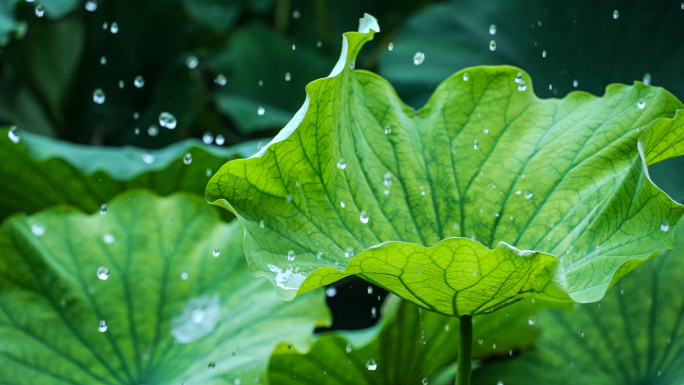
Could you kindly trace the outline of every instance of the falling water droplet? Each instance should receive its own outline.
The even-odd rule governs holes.
[[[258,106],[257,113],[259,116],[263,116],[265,113],[265,108],[262,106]]]
[[[100,207],[100,214],[102,215],[106,215],[108,210],[108,208],[106,204],[102,204]]]
[[[99,267],[97,270],[97,277],[101,280],[106,280],[108,279],[110,274],[108,269],[105,267]]]
[[[288,82],[291,80],[291,76],[290,72],[287,72],[285,75],[285,81],[289,81]]]
[[[496,42],[494,41],[496,40],[491,40],[489,44],[489,47],[490,51],[495,51],[497,46]]]
[[[93,12],[97,10],[98,5],[96,1],[88,0],[90,1],[86,1],[85,5],[85,9],[90,12]]]
[[[416,52],[413,58],[414,65],[419,65],[423,63],[425,59],[425,54],[421,52]]]
[[[35,13],[37,17],[43,17],[45,13],[45,10],[43,6],[39,4],[35,8]]]
[[[206,144],[210,144],[213,142],[214,138],[213,134],[210,132],[205,132],[202,137],[202,141]]]
[[[117,34],[119,31],[119,27],[117,22],[114,22],[111,24],[110,31],[113,34]]]
[[[16,144],[20,142],[21,138],[20,137],[19,132],[16,126],[14,126],[10,128],[8,132],[8,137],[10,140],[11,141]]]
[[[368,286],[367,291],[368,294],[372,294],[373,292],[373,288],[372,286]]]
[[[145,82],[144,78],[140,75],[138,75],[134,80],[134,86],[137,88],[141,88],[144,86]]]
[[[223,74],[218,74],[214,80],[214,83],[220,86],[225,86],[227,83],[227,79],[225,75]]]
[[[120,80],[118,84],[120,89],[123,89],[125,85],[124,81],[122,80]]]
[[[193,55],[191,55],[186,58],[186,63],[185,61],[186,66],[190,69],[193,69],[197,67],[199,63],[199,61],[197,57]]]
[[[320,48],[322,47],[322,43],[321,41],[317,41],[316,46],[318,47],[316,48]]]
[[[107,58],[104,54],[103,56],[101,56],[100,60],[100,64],[102,65],[106,65],[107,63]]]
[[[650,73],[645,73],[643,77],[643,78],[642,82],[646,85],[650,85],[651,83],[652,77]]]
[[[163,112],[159,115],[158,122],[159,120],[159,125],[168,129],[175,129],[177,125],[177,121],[175,117],[175,116],[168,112]]]
[[[389,51],[393,51],[394,47],[393,41],[392,43],[391,41],[388,45],[388,49]]]
[[[545,58],[547,57],[547,52],[548,51],[544,50],[542,52],[542,57]]]
[[[489,28],[489,34],[491,35],[495,35],[497,31],[497,28],[495,24],[491,24]]]
[[[97,104],[103,104],[105,101],[105,94],[102,89],[98,88],[93,92],[93,101]]]
[[[329,286],[331,287],[326,288],[325,293],[326,291],[326,296],[332,298],[330,297],[334,297],[337,293],[337,289],[333,286]]]
[[[225,137],[224,139],[223,135],[219,134],[220,135],[217,135],[215,139],[215,143],[220,146],[222,146],[225,142]]]
[[[292,49],[293,51],[296,50],[296,45],[294,44],[292,44]]]
[[[300,17],[300,11],[295,9],[292,13],[292,17],[295,19],[299,19]]]
[[[574,79],[572,84],[574,88],[577,88],[578,86],[578,80],[576,79]]]
[[[105,320],[100,320],[98,326],[98,331],[103,333],[107,331],[108,327],[108,326]]]
[[[619,15],[619,11],[618,10],[614,10],[613,13],[613,19],[618,19]]]
[[[192,154],[190,153],[186,153],[183,158],[183,160],[184,164],[188,165],[192,163]]]
[[[149,136],[154,137],[158,135],[159,131],[158,125],[157,127],[155,124],[149,126],[147,132]]]

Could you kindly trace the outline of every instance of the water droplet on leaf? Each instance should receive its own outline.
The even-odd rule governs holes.
[[[97,277],[101,280],[106,280],[108,279],[110,274],[108,269],[105,267],[99,267],[97,270]]]

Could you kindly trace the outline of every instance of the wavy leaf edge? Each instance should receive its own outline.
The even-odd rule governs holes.
[[[472,242],[473,247],[484,248],[490,252],[507,251],[523,259],[536,256],[543,256],[555,259],[554,274],[549,283],[555,284],[564,291],[563,295],[552,298],[537,292],[532,293],[531,297],[546,300],[581,303],[597,302],[604,296],[606,291],[611,287],[623,276],[638,266],[665,251],[673,248],[675,231],[671,230],[667,242],[662,248],[641,259],[635,258],[627,260],[614,268],[610,275],[609,284],[598,298],[585,299],[574,297],[567,291],[566,280],[566,272],[559,257],[546,252],[531,250],[521,250],[502,240],[493,250],[479,242],[466,237],[447,237],[429,247],[410,242],[388,241],[374,245],[355,255],[350,259],[346,266],[320,267],[298,281],[300,285],[297,289],[290,287],[285,290],[277,290],[283,300],[291,300],[303,293],[352,275],[358,275],[369,281],[374,282],[362,274],[355,273],[354,263],[359,263],[373,251],[396,244],[414,245],[426,250],[435,248],[446,242],[457,240]],[[343,43],[341,55],[329,76],[315,80],[306,85],[306,100],[285,127],[267,144],[262,147],[260,151],[248,158],[235,160],[238,162],[260,157],[266,154],[270,146],[276,145],[290,137],[307,115],[310,102],[309,89],[311,85],[340,75],[343,69],[355,60],[357,55],[348,53],[348,34],[366,34],[365,42],[373,39],[374,34],[381,31],[376,18],[366,13],[359,21],[359,31],[343,33]],[[684,118],[684,109],[677,109],[673,118],[658,118],[650,122],[637,141],[638,152],[648,183],[668,198],[670,202],[684,210],[684,205],[675,201],[664,191],[653,182],[649,173],[648,166],[668,158],[664,158],[649,164],[647,158],[646,138],[652,131],[654,125],[669,124]],[[534,100],[571,100],[581,96],[593,99],[600,99],[615,91],[630,86],[619,83],[608,84],[603,95],[599,96],[580,90],[571,92],[562,98],[540,99],[534,92],[531,79],[528,84]],[[228,210],[236,216],[243,226],[246,239],[249,235],[244,224],[246,220],[240,215],[226,199],[212,194],[208,187],[205,196],[207,202]],[[523,70],[513,66],[506,65],[492,66],[484,65],[461,69],[441,82],[438,88],[453,78],[462,76],[470,70],[486,68],[506,68],[526,74]],[[281,287],[274,275],[255,269],[252,261],[248,260],[249,267],[255,277],[267,277],[277,289]],[[326,283],[318,284],[312,283],[312,277],[318,272],[329,272],[339,277]],[[423,107],[416,109],[407,106],[398,96],[389,82],[375,73],[363,70],[358,70],[377,77],[388,84],[393,93],[401,103],[415,112],[420,111]],[[505,300],[487,312],[493,311],[529,296],[518,296],[511,299]],[[217,177],[232,161],[223,165],[209,181],[208,186],[217,182]],[[275,266],[269,265],[270,270],[277,275],[286,272]],[[447,314],[423,304],[411,301],[438,313]],[[642,82],[636,81],[632,84],[645,86]],[[432,96],[426,104],[430,104]]]

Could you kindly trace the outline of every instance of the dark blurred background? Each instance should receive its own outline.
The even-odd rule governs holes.
[[[20,129],[77,143],[112,146],[131,145],[157,149],[191,136],[216,145],[231,146],[247,140],[272,138],[304,102],[304,85],[329,73],[339,57],[343,32],[355,30],[364,12],[376,16],[383,31],[363,49],[355,68],[375,71],[389,80],[406,103],[417,108],[424,104],[436,86],[451,74],[467,66],[508,64],[520,67],[531,74],[538,97],[562,97],[572,90],[582,90],[601,96],[607,83],[643,81],[666,89],[684,99],[684,4],[681,0],[621,1],[594,0],[564,1],[535,0],[387,1],[345,0],[0,0],[0,125],[16,125]],[[375,323],[385,292],[357,279],[348,279],[327,290],[335,318],[334,328],[357,329]],[[684,191],[684,161],[675,159],[650,168],[656,183],[669,192]],[[171,130],[158,126],[160,112],[172,113],[178,126]],[[419,66],[413,63],[416,52],[423,52],[426,58]],[[684,202],[684,197],[672,192],[673,199]]]

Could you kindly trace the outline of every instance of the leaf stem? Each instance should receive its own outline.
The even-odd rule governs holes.
[[[459,333],[460,331],[459,348],[457,366],[456,385],[470,385],[471,373],[472,340],[473,337],[472,332],[472,316],[466,316],[468,315],[460,317]]]

